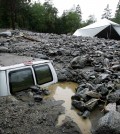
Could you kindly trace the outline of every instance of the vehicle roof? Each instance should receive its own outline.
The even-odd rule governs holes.
[[[51,61],[47,60],[40,60],[36,61],[27,61],[20,64],[18,64],[7,66],[0,66],[0,71],[2,71],[15,68],[29,66],[39,64],[49,63]]]

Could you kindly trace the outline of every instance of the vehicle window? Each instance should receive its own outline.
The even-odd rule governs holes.
[[[41,65],[39,66],[34,66],[35,75],[36,75],[37,84],[42,85],[40,84],[45,84],[45,83],[53,81],[53,79],[51,71],[48,65]]]
[[[25,68],[27,69],[22,69],[9,72],[9,78],[10,92],[13,93],[26,89],[33,85],[34,85],[34,81],[32,71],[30,68]]]

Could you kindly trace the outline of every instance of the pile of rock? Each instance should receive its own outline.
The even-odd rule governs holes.
[[[86,83],[86,84],[79,85],[79,88],[78,86],[77,91],[75,95],[73,96],[72,97],[72,104],[73,106],[81,111],[81,115],[85,118],[90,114],[90,112],[94,110],[94,108],[100,104],[104,104],[104,106],[106,105],[105,109],[104,107],[103,107],[106,112],[113,110],[116,111],[116,107],[120,105],[120,89],[117,89],[112,87],[108,84],[104,85],[106,84],[98,84],[95,86],[91,85],[90,83]]]
[[[36,58],[53,60],[54,65],[57,71],[59,81],[72,81],[76,82],[80,84],[75,95],[72,98],[72,104],[81,111],[84,118],[88,116],[95,106],[101,103],[108,105],[105,110],[115,112],[117,111],[120,112],[120,41],[86,37],[77,37],[69,35],[61,35],[51,34],[35,33],[27,31],[12,31],[11,37],[4,33],[0,36],[0,53],[15,53],[18,55],[35,57]],[[95,134],[106,133],[112,134],[112,133],[119,134],[120,132],[115,131],[111,130],[115,128],[111,121],[107,121],[104,123],[100,121],[100,126],[104,126],[102,128],[109,128],[107,131],[98,127],[102,130],[98,132],[97,129]],[[109,113],[101,120],[106,120],[110,118],[115,124],[115,120],[117,121],[120,129],[120,124],[118,120],[119,113]],[[112,124],[108,127],[105,127],[107,123]],[[38,100],[37,95],[35,100]],[[116,126],[116,130],[119,128]]]
[[[43,97],[50,94],[50,91],[47,89],[43,89],[40,87],[36,85],[37,86],[32,86],[27,90],[26,90],[19,92],[15,93],[16,98],[19,100],[26,101],[31,101],[29,100],[36,102],[42,102],[43,101]]]

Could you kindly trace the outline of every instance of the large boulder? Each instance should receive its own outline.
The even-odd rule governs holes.
[[[2,46],[1,48],[0,46],[0,53],[8,53],[9,51],[10,50],[6,47]]]
[[[100,93],[101,95],[105,95],[105,97],[108,93],[108,89],[104,83],[100,84],[97,84],[96,87],[96,92]]]
[[[12,35],[11,31],[7,30],[9,31],[1,32],[0,31],[0,36],[6,37],[11,36],[12,36]]]
[[[98,125],[93,133],[94,134],[120,134],[120,113],[115,111],[112,111],[108,113],[104,116],[98,121]]]
[[[57,72],[58,80],[61,81],[68,81],[72,79],[73,79],[73,75],[71,71],[68,69],[64,69],[66,68],[62,69]]]
[[[82,101],[73,100],[72,103],[73,106],[78,109],[82,112],[86,111],[85,110],[85,103]]]
[[[91,60],[90,60],[88,55],[83,55],[85,56],[78,56],[73,59],[70,63],[70,66],[73,68],[77,68],[81,69],[88,65],[91,65]]]
[[[63,124],[60,126],[60,130],[61,134],[63,133],[64,134],[84,134],[82,132],[76,123],[71,120],[71,118],[67,117],[66,117],[64,121],[63,120]]]

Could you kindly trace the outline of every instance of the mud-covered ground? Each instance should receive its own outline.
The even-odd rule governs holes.
[[[101,84],[105,85],[105,91],[109,86],[113,89],[120,90],[120,41],[100,39],[96,38],[82,37],[77,37],[69,35],[62,35],[50,34],[36,33],[25,31],[21,31],[15,30],[17,31],[12,31],[12,37],[0,36],[0,66],[7,65],[24,61],[29,60],[34,60],[35,58],[42,59],[47,59],[52,60],[58,75],[59,81],[72,81],[76,82],[80,84],[84,84],[89,83],[89,88],[97,89],[97,86]],[[18,97],[15,99],[12,97],[8,98],[4,97],[0,97],[0,133],[17,134],[45,134],[52,133],[59,134],[66,133],[81,134],[81,133],[77,125],[68,117],[65,122],[62,126],[56,126],[58,117],[60,114],[64,112],[64,108],[60,105],[64,102],[60,101],[56,101],[53,99],[43,100],[43,102],[41,103],[34,102],[31,97],[31,94],[29,92],[20,96],[20,97],[24,97],[29,99],[23,101],[23,100]],[[29,58],[19,58],[15,55],[31,57]],[[102,91],[104,93],[104,87]]]
[[[0,97],[0,134],[54,134],[63,134],[61,133],[77,134],[81,133],[81,132],[78,126],[68,117],[66,118],[64,122],[61,126],[57,126],[58,120],[59,115],[64,114],[65,110],[65,108],[61,105],[65,102],[63,101],[57,101],[52,98],[47,97],[47,99],[43,97],[43,101],[39,102],[35,102],[33,96],[32,92],[29,90],[24,91],[16,94],[12,96],[2,97]],[[39,60],[30,57],[22,56],[18,56],[14,54],[5,53],[1,53],[0,56],[0,65],[2,66],[6,66],[34,60]]]

